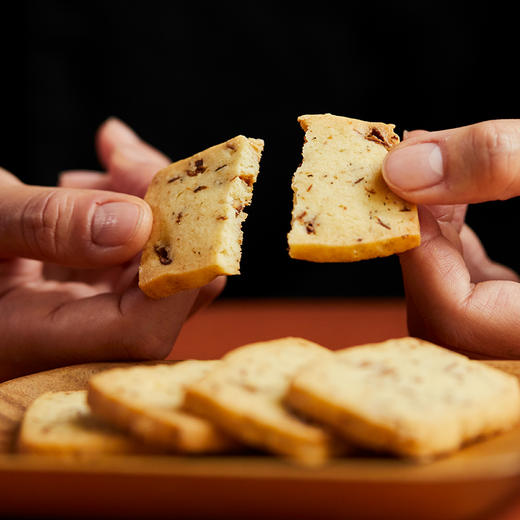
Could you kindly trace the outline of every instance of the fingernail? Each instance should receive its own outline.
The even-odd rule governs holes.
[[[389,153],[384,163],[384,177],[389,184],[405,191],[413,191],[428,188],[441,182],[443,178],[443,163],[442,154],[439,146],[434,143],[420,143],[399,148],[394,151]]]
[[[97,206],[92,223],[92,240],[95,244],[106,247],[112,247],[122,245],[128,242],[133,236],[141,218],[141,208],[135,204],[124,202],[110,202]]]

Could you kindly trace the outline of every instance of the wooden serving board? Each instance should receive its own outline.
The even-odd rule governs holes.
[[[159,455],[141,456],[109,456],[84,459],[67,459],[48,456],[19,455],[14,450],[17,430],[25,409],[37,396],[46,391],[83,389],[92,374],[123,363],[95,363],[62,368],[18,378],[0,385],[0,515],[54,518],[150,518],[159,517],[194,518],[298,518],[321,518],[445,520],[473,520],[494,518],[493,513],[513,499],[520,489],[520,427],[508,433],[469,446],[452,456],[424,465],[389,458],[375,457],[338,459],[321,468],[301,468],[285,460],[268,456],[184,457]],[[520,377],[520,361],[490,361],[492,365]]]

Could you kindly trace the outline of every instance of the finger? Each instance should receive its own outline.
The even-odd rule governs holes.
[[[161,300],[150,300],[135,286],[119,295],[113,293],[95,294],[94,290],[82,284],[56,284],[56,290],[43,291],[41,287],[25,287],[8,294],[4,303],[6,311],[0,318],[5,347],[0,350],[0,367],[11,365],[11,370],[26,371],[42,370],[46,368],[85,362],[152,359],[163,359],[169,354],[198,294],[197,290],[185,291]]]
[[[138,285],[138,272],[140,263],[140,259],[141,255],[137,255],[133,259],[125,264],[118,277],[115,284],[113,286],[113,290],[115,293],[122,294],[131,287]]]
[[[439,344],[460,350],[498,357],[518,357],[520,353],[520,284],[512,281],[489,281],[473,284],[462,255],[452,243],[443,236],[435,219],[426,209],[420,207],[422,241],[419,247],[400,255],[404,283],[408,302],[410,334],[423,337]]]
[[[24,259],[19,258],[9,261],[0,261],[0,299],[9,292],[21,284],[35,282],[41,280],[43,264],[41,262],[29,259]]]
[[[111,190],[111,182],[109,176],[101,172],[81,170],[73,170],[69,171],[65,171],[60,174],[58,178],[58,184],[60,187],[71,188],[90,189],[107,190]]]
[[[6,185],[21,184],[21,181],[8,171],[0,167],[0,185]]]
[[[467,211],[467,204],[455,204],[453,205],[430,205],[426,206],[432,215],[441,223],[446,223],[452,225],[458,233],[464,225]]]
[[[107,169],[109,159],[117,146],[130,145],[130,146],[139,144],[140,139],[134,131],[120,120],[114,117],[110,117],[104,122],[100,126],[97,131],[95,138],[96,151],[100,162],[104,169]]]
[[[221,294],[225,287],[227,279],[225,276],[219,276],[214,280],[200,289],[198,296],[189,314],[190,317],[203,309],[208,306]]]
[[[429,206],[424,206],[435,218],[442,234],[448,240],[462,253],[463,249],[461,240],[460,239],[460,232],[464,224],[464,221],[467,209],[467,205],[433,205]]]
[[[97,292],[109,292],[113,291],[122,272],[124,272],[124,264],[120,264],[113,266],[100,269],[91,269],[67,268],[56,264],[48,263],[41,264],[43,265],[42,274],[42,279],[46,281],[73,282],[83,283],[97,290]]]
[[[209,305],[221,294],[225,287],[227,279],[227,276],[219,276],[211,282],[200,288],[196,299],[189,313],[190,317]],[[125,269],[120,273],[117,284],[113,288],[114,292],[118,293],[122,293],[133,285],[137,285],[138,279],[138,270],[140,259],[138,256],[128,263]]]
[[[105,322],[111,336],[111,341],[124,348],[123,352],[128,359],[163,359],[171,352],[176,339],[196,300],[199,293],[197,289],[183,291],[161,300],[153,300],[148,297],[134,284],[120,296],[115,295],[110,298],[111,311],[119,316],[119,320],[106,319]],[[80,308],[80,314],[84,313]]]
[[[96,135],[96,148],[100,162],[107,170],[110,158],[114,151],[119,147],[125,146],[132,147],[138,147],[148,151],[159,159],[170,161],[167,157],[159,151],[141,139],[131,128],[118,118],[114,117],[109,117],[99,128]]]
[[[411,138],[416,137],[420,135],[428,133],[428,131],[424,130],[414,130],[410,131],[406,130],[403,133],[403,141]]]
[[[168,160],[162,159],[145,149],[139,147],[121,146],[116,149],[111,156],[108,163],[108,170],[110,174],[112,184],[115,190],[141,197],[145,196],[148,186],[157,172],[169,164]]]
[[[143,197],[149,184],[156,172],[166,166],[171,162],[169,158],[138,137],[127,125],[115,118],[110,118],[99,129],[96,139],[96,144],[101,162],[109,172],[115,190]]]
[[[520,195],[520,120],[493,120],[453,129],[419,134],[409,138],[392,149],[385,158],[383,169],[384,178],[393,191],[407,200],[422,204],[444,204],[473,203],[494,200],[503,200]]]
[[[38,187],[17,184],[4,187],[0,199],[0,258],[26,257],[73,267],[94,267],[118,264],[130,259],[142,249],[151,229],[152,215],[149,206],[139,198],[106,191]]]
[[[488,280],[505,280],[520,281],[518,274],[513,270],[503,265],[491,260],[487,254],[479,238],[469,226],[465,225],[460,232],[460,237],[464,259],[470,273],[471,281],[475,283]]]
[[[508,280],[519,281],[517,273],[511,269],[503,265],[493,261],[489,258],[479,238],[464,221],[467,209],[467,205],[438,205],[436,206],[426,206],[436,219],[442,234],[446,238],[463,254],[464,260],[469,271],[472,282],[476,282],[488,280]]]

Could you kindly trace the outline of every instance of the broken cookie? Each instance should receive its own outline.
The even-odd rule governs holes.
[[[218,276],[239,274],[242,238],[241,226],[247,215],[243,210],[252,200],[253,185],[259,172],[259,164],[264,142],[259,139],[251,139],[240,135],[188,158],[176,162],[158,172],[149,187],[145,199],[151,206],[153,213],[153,225],[151,235],[143,251],[139,272],[139,287],[150,297],[156,299],[165,297],[180,291],[205,285]]]
[[[294,196],[291,229],[288,235],[289,253],[292,258],[318,262],[349,262],[401,253],[420,244],[420,233],[416,206],[400,198],[389,190],[382,176],[382,163],[389,149],[400,141],[393,131],[394,125],[374,123],[329,114],[301,115],[298,119],[305,133],[302,163],[295,172],[292,183]]]

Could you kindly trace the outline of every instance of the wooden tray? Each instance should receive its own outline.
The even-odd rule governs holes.
[[[0,515],[54,518],[151,518],[155,517],[248,519],[257,518],[320,518],[454,520],[487,518],[510,500],[520,489],[520,429],[468,447],[455,455],[427,465],[417,465],[389,458],[339,459],[320,469],[300,468],[287,461],[265,456],[203,457],[151,456],[99,457],[86,460],[68,460],[45,456],[17,455],[12,449],[18,426],[26,406],[44,391],[82,389],[93,373],[121,364],[99,363],[62,368],[19,378],[0,385]],[[520,377],[520,362],[492,361],[493,365]]]

